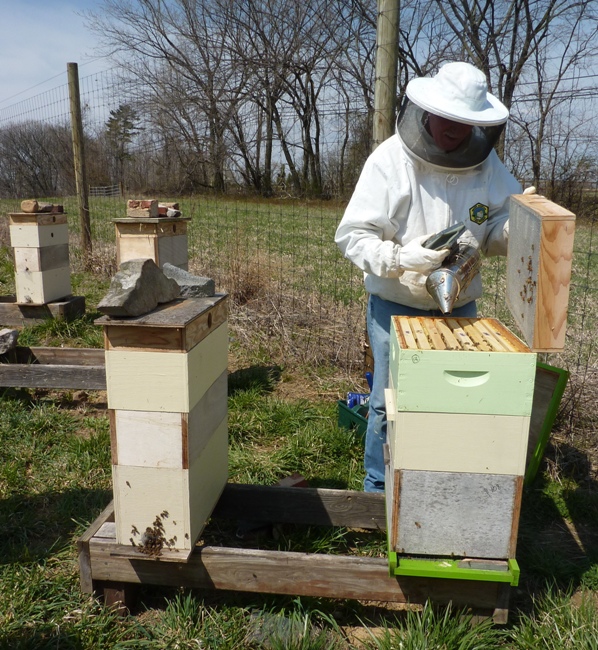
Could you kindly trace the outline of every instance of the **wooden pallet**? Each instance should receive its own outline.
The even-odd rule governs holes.
[[[456,607],[468,607],[477,617],[492,617],[495,623],[507,623],[510,587],[506,584],[466,580],[408,577],[389,577],[388,558],[291,552],[214,546],[197,546],[188,558],[181,560],[176,553],[167,551],[158,557],[143,555],[135,547],[116,544],[113,504],[109,504],[78,541],[81,588],[86,593],[96,592],[110,605],[130,606],[132,588],[141,584],[304,596],[384,602],[423,604],[429,599],[440,604],[452,603]],[[325,526],[338,526],[370,530],[385,530],[385,495],[353,491],[307,488],[291,488],[228,484],[213,513],[213,518]]]
[[[0,296],[0,326],[20,328],[39,324],[49,319],[61,319],[70,320],[85,314],[85,298],[81,296],[71,296],[44,304],[17,303],[15,296]]]

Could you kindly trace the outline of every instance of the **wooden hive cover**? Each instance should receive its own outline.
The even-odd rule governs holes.
[[[506,294],[508,306],[523,337],[533,351],[540,352],[558,351],[564,349],[572,265],[575,218],[574,214],[540,195],[531,195],[512,195],[510,206]]]

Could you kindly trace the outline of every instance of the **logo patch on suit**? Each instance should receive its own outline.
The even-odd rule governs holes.
[[[477,203],[469,209],[470,220],[475,223],[479,225],[485,222],[488,218],[489,214],[489,207],[481,203]]]

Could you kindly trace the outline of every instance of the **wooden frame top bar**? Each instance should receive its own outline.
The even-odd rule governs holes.
[[[401,349],[494,352],[515,352],[530,353],[530,348],[496,319],[484,318],[411,317],[395,315],[392,319]]]

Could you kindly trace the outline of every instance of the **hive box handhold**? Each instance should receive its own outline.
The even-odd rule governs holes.
[[[150,312],[160,304],[169,302],[179,297],[180,289],[176,281],[166,277],[152,259],[134,259],[122,263],[119,270],[112,279],[108,292],[98,305],[98,311],[112,317],[126,317],[139,316]]]

